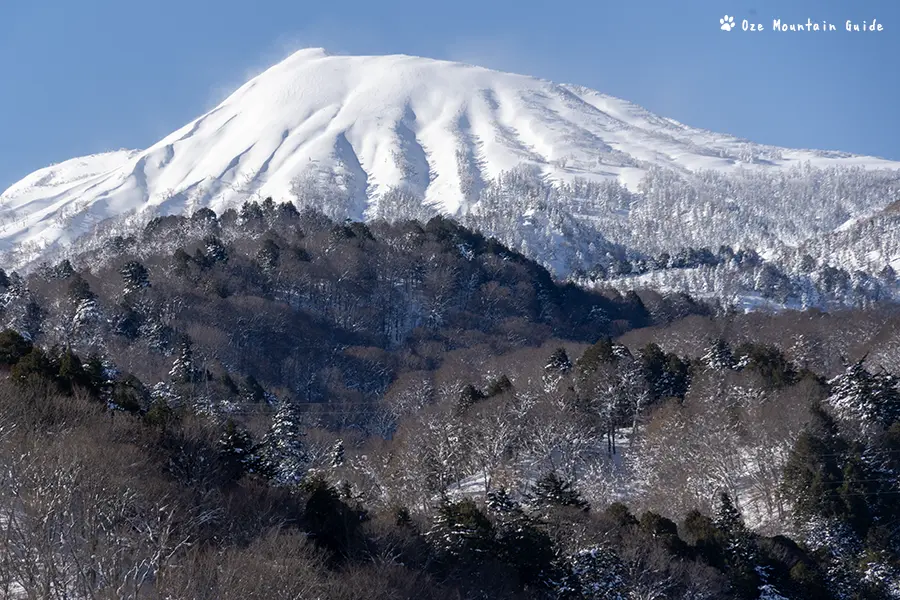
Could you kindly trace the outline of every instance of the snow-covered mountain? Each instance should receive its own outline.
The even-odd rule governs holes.
[[[289,200],[319,194],[332,215],[358,219],[410,213],[411,203],[427,211],[474,217],[485,229],[563,273],[596,260],[591,249],[605,256],[614,244],[640,251],[656,250],[665,236],[655,235],[655,245],[645,245],[648,221],[658,230],[692,228],[700,233],[692,237],[678,233],[678,243],[715,243],[741,222],[711,223],[719,236],[703,237],[705,209],[694,215],[641,214],[634,194],[650,170],[672,172],[677,178],[718,174],[786,173],[808,168],[900,169],[900,163],[842,153],[777,148],[689,127],[653,114],[633,104],[595,91],[458,63],[406,56],[331,56],[319,48],[299,51],[242,86],[219,106],[144,150],[127,150],[73,159],[35,172],[0,194],[0,247],[11,264],[27,261],[75,238],[107,218],[136,213],[175,214],[207,206],[218,212],[253,199]],[[890,202],[882,196],[860,203],[842,195],[823,207],[793,207],[785,217],[768,217],[764,204],[755,211],[772,222],[749,224],[760,230],[785,230],[778,242],[795,243],[881,209]],[[495,212],[510,190],[500,185],[512,171],[520,184],[512,189],[528,200],[509,222],[498,223]],[[582,198],[608,194],[611,184],[622,205],[583,206]],[[730,206],[722,215],[753,213],[753,208]],[[530,228],[541,232],[518,239],[512,232]],[[659,187],[644,185],[642,192],[660,195]],[[724,205],[733,200],[725,197],[713,200]]]

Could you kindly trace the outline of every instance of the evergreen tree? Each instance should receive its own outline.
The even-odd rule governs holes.
[[[228,254],[224,245],[220,239],[214,235],[210,235],[203,239],[205,249],[205,253],[209,261],[213,263],[223,262],[227,262],[228,258]]]
[[[19,360],[30,352],[33,344],[16,331],[11,329],[5,329],[0,334],[0,364],[9,367],[17,363]]]
[[[39,346],[33,346],[31,350],[13,365],[10,372],[10,378],[15,382],[23,383],[34,380],[36,378],[42,378],[46,380],[52,379],[55,374],[55,366],[48,355]]]
[[[204,226],[213,226],[217,221],[217,216],[215,212],[207,207],[203,207],[195,211],[191,216],[191,222]]]
[[[66,279],[72,276],[76,273],[69,260],[65,259],[53,268],[53,277],[56,279]]]
[[[318,546],[328,550],[339,557],[346,557],[353,545],[359,541],[359,531],[361,522],[367,518],[367,512],[360,506],[350,506],[342,500],[338,492],[321,474],[313,473],[300,483],[300,488],[308,495],[304,512],[304,526]]]
[[[513,385],[510,379],[505,375],[501,375],[500,377],[489,382],[485,391],[485,397],[493,397],[509,391],[513,389]]]
[[[735,368],[736,364],[735,358],[728,344],[722,339],[717,339],[701,359],[704,365],[715,370],[727,370]]]
[[[28,299],[23,305],[19,305],[12,318],[10,324],[11,328],[18,330],[22,336],[31,341],[35,341],[44,331],[44,325],[47,314],[43,308],[33,299]]]
[[[240,218],[243,223],[258,221],[261,221],[264,217],[262,209],[257,201],[247,201],[241,207],[240,214]]]
[[[651,394],[654,399],[673,397],[683,398],[687,391],[690,378],[690,366],[688,362],[680,359],[676,354],[664,352],[658,345],[650,343],[640,351],[640,364],[642,373]]]
[[[170,378],[174,383],[183,384],[193,383],[197,377],[197,370],[194,359],[192,343],[186,339],[181,342],[178,354],[169,373]]]
[[[251,452],[252,448],[252,440],[248,432],[239,428],[232,419],[228,419],[225,424],[224,430],[218,442],[219,452],[229,479],[238,479],[246,472],[254,472],[253,456]]]
[[[119,270],[125,284],[124,292],[126,295],[150,286],[148,270],[139,261],[129,261]]]
[[[572,369],[572,364],[566,351],[564,348],[560,347],[555,350],[550,356],[544,368],[546,372],[551,372],[563,374],[567,374]]]
[[[571,361],[565,349],[560,347],[555,350],[550,356],[544,368],[542,378],[545,389],[550,390],[554,389],[561,379],[570,372],[573,366]]]
[[[459,561],[478,563],[485,559],[493,548],[494,529],[489,519],[477,506],[473,500],[466,498],[455,503],[444,499],[438,508],[431,527],[426,536],[439,553]]]
[[[522,513],[520,505],[512,499],[509,493],[506,489],[498,489],[487,492],[486,503],[487,508],[494,513],[501,514],[518,514]]]
[[[252,375],[248,375],[245,379],[242,392],[243,392],[243,399],[248,402],[257,403],[263,402],[266,398],[266,391]]]
[[[618,360],[618,358],[615,346],[610,338],[606,337],[600,339],[594,344],[586,349],[577,363],[579,373],[583,375],[595,371],[600,365],[614,363]]]
[[[266,239],[263,243],[261,248],[256,256],[257,261],[264,270],[271,270],[277,268],[279,262],[281,250],[277,243],[271,239]]]
[[[479,390],[472,384],[467,384],[460,393],[457,408],[457,412],[461,414],[468,410],[472,406],[486,397],[484,393]]]
[[[329,463],[331,468],[334,469],[340,468],[344,464],[345,458],[345,454],[344,443],[342,439],[338,439],[332,446],[329,452]]]
[[[761,584],[756,568],[759,562],[759,556],[752,533],[745,525],[742,516],[727,493],[721,492],[719,500],[719,505],[716,512],[714,523],[718,530],[723,534],[725,543],[724,550],[727,569],[736,591],[741,597],[754,598]]]
[[[90,387],[90,381],[79,357],[68,348],[60,354],[55,362],[58,364],[57,379],[61,388],[66,392],[71,392],[75,386],[80,386],[84,388]]]
[[[735,352],[738,367],[747,369],[758,373],[771,387],[783,388],[797,382],[798,376],[796,368],[776,346],[753,343],[745,343],[738,347]]]
[[[512,499],[506,490],[496,490],[488,493],[486,505],[495,521],[495,543],[498,558],[515,569],[522,581],[531,584],[543,583],[554,573],[555,551],[553,542],[545,530],[541,527],[539,522],[524,512],[519,504]]]
[[[535,506],[569,506],[588,511],[589,505],[583,498],[572,482],[559,477],[555,472],[550,472],[536,481],[534,488],[528,495],[529,502]]]
[[[828,401],[840,418],[854,425],[859,435],[869,435],[883,431],[900,418],[900,379],[886,372],[872,373],[865,369],[861,360],[847,367],[844,373],[829,382],[832,391]]]
[[[610,546],[600,545],[574,553],[566,559],[566,575],[552,586],[557,598],[577,600],[629,600],[637,596],[632,595],[627,566]]]
[[[301,416],[296,404],[282,400],[279,405],[270,428],[263,440],[257,453],[262,471],[277,486],[293,486],[302,482],[307,471],[309,460],[301,427]]]

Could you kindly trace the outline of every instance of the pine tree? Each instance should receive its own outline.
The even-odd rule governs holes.
[[[872,373],[864,368],[863,359],[849,366],[844,373],[830,381],[831,394],[827,401],[834,409],[837,415],[843,420],[853,424],[857,429],[857,434],[864,435],[882,431],[900,418],[900,379],[886,372]]]
[[[58,364],[58,368],[57,379],[61,387],[66,391],[71,391],[75,385],[87,388],[91,385],[86,373],[79,357],[70,350],[66,349],[60,353],[55,362]]]
[[[295,404],[282,400],[278,407],[271,426],[258,451],[261,469],[277,486],[293,486],[302,482],[308,469],[308,456],[305,446],[299,410]]]
[[[220,239],[212,234],[204,238],[205,252],[208,259],[211,263],[223,262],[227,262],[228,258],[228,254],[224,245]]]
[[[586,349],[576,364],[581,375],[585,375],[598,369],[600,365],[614,363],[618,361],[618,353],[615,346],[609,336],[601,339],[594,344]]]
[[[32,343],[16,331],[12,329],[5,329],[0,334],[0,364],[8,367],[13,365],[30,352],[32,348]]]
[[[471,384],[467,384],[462,390],[458,401],[457,410],[458,413],[463,413],[478,402],[486,397],[485,394],[476,388]]]
[[[550,356],[544,368],[542,379],[545,387],[548,391],[554,389],[562,378],[571,371],[573,365],[565,349],[563,348],[557,348]]]
[[[276,268],[279,262],[281,250],[277,243],[270,239],[266,239],[256,256],[257,261],[264,270],[271,270]]]
[[[730,576],[739,593],[752,597],[760,587],[759,575],[756,568],[760,560],[752,533],[745,525],[742,516],[727,493],[721,492],[714,522],[716,528],[723,534],[725,543],[724,549],[727,568]]]
[[[566,575],[552,586],[557,598],[568,598],[580,600],[628,600],[633,597],[631,593],[628,570],[621,558],[609,546],[596,546],[589,549],[579,551],[566,558]]]
[[[535,506],[569,506],[584,510],[588,510],[590,506],[582,497],[571,481],[563,479],[554,472],[550,472],[536,482],[533,490],[528,496],[529,503]]]
[[[197,371],[194,360],[192,345],[189,340],[183,340],[180,345],[179,354],[175,360],[171,369],[169,375],[173,382],[181,384],[191,383],[195,381],[197,375]]]
[[[240,220],[244,223],[261,220],[263,219],[263,212],[258,202],[254,201],[247,201],[241,206],[240,215]]]
[[[486,397],[493,397],[513,389],[513,385],[510,379],[505,375],[501,375],[499,378],[491,380],[486,387],[485,394]]]
[[[252,440],[248,432],[237,427],[233,420],[228,419],[225,424],[224,431],[218,442],[219,451],[229,478],[238,479],[246,472],[254,472],[253,456],[251,452],[252,448]]]
[[[451,502],[445,498],[441,503],[434,518],[432,528],[427,532],[426,536],[440,553],[461,561],[476,563],[481,562],[493,548],[494,529],[490,521],[471,499],[466,498],[457,502]]]
[[[54,278],[59,279],[66,279],[70,277],[76,273],[69,260],[65,259],[55,266],[52,273]]]
[[[259,403],[265,401],[267,395],[264,388],[259,383],[252,375],[248,375],[245,379],[242,391],[242,398],[247,402]]]
[[[719,505],[717,509],[714,524],[730,539],[737,539],[745,536],[747,532],[742,516],[735,506],[731,498],[726,492],[721,492],[719,499]]]
[[[518,503],[513,500],[506,489],[492,491],[487,494],[486,505],[494,521],[495,537],[494,542],[498,558],[515,569],[522,580],[531,583],[541,582],[550,577],[555,569],[556,554],[553,542],[538,520],[527,514]]]
[[[570,359],[565,349],[560,347],[553,352],[549,358],[547,363],[544,368],[545,372],[551,372],[565,374],[571,370],[572,364]]]
[[[489,491],[486,498],[486,505],[490,511],[500,514],[518,514],[522,512],[520,505],[511,498],[509,492],[503,489]]]
[[[96,297],[85,280],[76,274],[69,285],[68,297],[75,306],[71,324],[71,332],[75,338],[75,343],[94,345],[99,339],[96,325],[100,316],[100,312]]]
[[[147,269],[140,262],[134,261],[128,261],[122,268],[120,272],[125,283],[124,293],[127,294],[133,293],[144,288],[150,287],[149,276]]]
[[[727,343],[722,339],[717,339],[702,358],[703,364],[712,369],[719,370],[729,370],[735,368],[736,362],[733,354]]]
[[[332,446],[329,452],[329,461],[331,469],[336,469],[344,465],[345,455],[344,443],[342,439],[338,439]]]

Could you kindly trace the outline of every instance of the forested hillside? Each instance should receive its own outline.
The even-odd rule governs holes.
[[[335,222],[318,213],[268,201],[220,214],[204,208],[189,216],[156,218],[134,235],[97,238],[77,256],[26,275],[2,273],[0,417],[0,588],[7,597],[142,599],[344,598],[549,599],[876,599],[900,597],[900,463],[900,319],[892,305],[870,301],[864,309],[742,314],[676,294],[587,290],[558,281],[543,267],[500,243],[441,217],[422,222]]]

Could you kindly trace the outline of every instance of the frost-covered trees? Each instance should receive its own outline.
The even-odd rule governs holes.
[[[218,448],[229,478],[238,479],[246,472],[253,472],[257,469],[256,458],[253,454],[253,445],[251,436],[247,431],[239,427],[232,419],[228,419],[225,423],[224,431],[218,441]]]
[[[608,546],[596,546],[578,552],[567,558],[568,574],[554,586],[559,597],[566,598],[571,597],[586,600],[630,600],[632,596],[626,566],[618,555]]]
[[[827,401],[844,421],[853,426],[858,435],[870,435],[884,430],[900,418],[900,379],[890,373],[882,372],[871,373],[863,365],[863,361],[858,361],[851,365],[840,375],[830,382],[832,392]]]
[[[173,382],[181,384],[193,383],[197,377],[198,371],[194,358],[193,345],[190,340],[185,339],[181,342],[178,353],[169,372],[169,377]]]
[[[431,528],[427,534],[428,538],[443,554],[458,560],[477,563],[485,560],[493,545],[494,528],[491,522],[471,499],[464,499],[457,502],[442,501],[438,508]]]
[[[701,359],[706,366],[712,369],[721,370],[733,369],[737,364],[733,354],[727,343],[721,339],[717,339]]]
[[[544,368],[543,380],[545,387],[548,391],[555,389],[560,380],[568,374],[571,370],[573,365],[569,357],[564,348],[558,348],[550,355]]]
[[[205,253],[208,259],[214,263],[219,262],[226,262],[228,258],[227,249],[221,240],[216,235],[208,235],[204,240]]]
[[[575,365],[575,389],[579,403],[585,411],[596,419],[606,440],[608,453],[611,457],[616,451],[615,429],[630,422],[634,427],[643,407],[647,404],[648,395],[647,380],[643,375],[639,361],[634,358],[625,346],[614,344],[610,339],[601,339],[589,348],[585,352]]]
[[[297,485],[302,482],[308,469],[309,459],[305,444],[300,412],[295,404],[283,399],[278,406],[270,428],[257,451],[260,468],[276,485],[283,486]]]
[[[133,293],[150,286],[149,275],[145,266],[137,261],[129,261],[121,268],[120,273],[125,285],[123,292],[125,295]]]
[[[533,505],[538,507],[555,506],[563,506],[574,507],[586,511],[590,506],[581,496],[580,492],[576,489],[572,481],[566,480],[554,472],[550,472],[537,480],[533,488],[528,495],[529,502]]]
[[[738,579],[748,585],[755,585],[755,567],[759,560],[752,535],[745,525],[741,514],[735,506],[731,498],[726,492],[721,492],[714,520],[714,524],[724,536],[725,559],[733,579]]]

